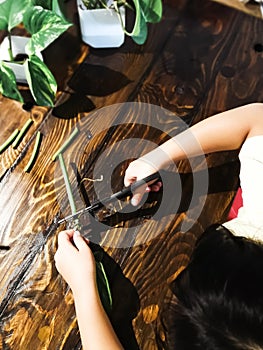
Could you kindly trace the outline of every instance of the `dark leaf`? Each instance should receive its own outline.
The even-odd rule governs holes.
[[[80,93],[76,93],[75,95],[74,93],[70,95],[70,96],[66,101],[54,107],[52,113],[55,116],[59,118],[68,119],[76,117],[78,113],[83,112],[89,112],[94,109],[95,109],[95,105],[93,103],[87,96]]]
[[[66,20],[65,11],[65,1],[63,0],[53,0],[52,3],[52,11],[54,12],[65,20]]]
[[[122,73],[100,65],[94,65],[83,63],[79,68],[78,74],[73,77],[69,82],[69,87],[76,92],[83,95],[104,96],[108,95],[119,90],[130,83],[131,81],[124,75]]]
[[[31,0],[33,5],[36,6],[40,6],[46,9],[47,9],[51,10],[52,8],[52,2],[54,1],[50,0]]]

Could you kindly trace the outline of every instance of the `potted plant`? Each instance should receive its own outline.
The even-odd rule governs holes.
[[[138,44],[143,44],[146,40],[148,32],[147,23],[156,23],[160,21],[162,17],[162,0],[132,0],[132,5],[125,0],[77,0],[77,4],[80,22],[80,27],[82,35],[82,40],[93,47],[119,47],[124,41],[124,34],[131,36],[134,41]],[[135,12],[135,19],[132,31],[127,31],[125,24],[125,8],[133,9]]]
[[[44,106],[53,106],[54,101],[57,89],[56,81],[52,73],[43,61],[41,52],[72,25],[64,17],[61,12],[57,13],[60,10],[58,0],[46,1],[46,8],[38,5],[44,1],[36,0],[6,0],[0,3],[0,30],[4,30],[8,33],[1,46],[1,50],[3,54],[2,59],[0,56],[0,93],[7,97],[23,102],[23,98],[18,89],[17,83],[25,81],[28,85],[36,104]],[[23,26],[26,32],[26,37],[18,37],[12,35],[12,30],[19,25]],[[18,73],[16,70],[16,65],[19,69]],[[18,52],[22,50],[25,52]]]

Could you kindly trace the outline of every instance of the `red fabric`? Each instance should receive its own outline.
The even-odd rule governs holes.
[[[242,189],[240,188],[238,188],[237,192],[234,199],[233,203],[228,216],[228,220],[234,219],[237,216],[238,210],[241,206],[242,208],[243,203],[242,194]]]

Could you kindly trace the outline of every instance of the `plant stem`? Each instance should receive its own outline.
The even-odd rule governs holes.
[[[13,144],[13,148],[17,148],[23,137],[25,133],[26,133],[30,126],[33,122],[33,120],[32,119],[28,119],[27,121],[22,128],[16,138]]]
[[[24,169],[25,172],[29,172],[31,169],[36,158],[40,145],[41,139],[41,134],[39,130],[37,133],[35,142],[33,150],[29,161]]]
[[[13,51],[12,48],[12,43],[11,34],[12,33],[8,32],[8,36],[9,46],[8,51],[11,63],[13,61],[14,61]]]
[[[0,154],[6,149],[10,146],[15,139],[19,133],[19,129],[15,129],[11,135],[9,137],[0,147]]]
[[[70,182],[67,170],[65,164],[64,159],[61,153],[59,153],[58,156],[59,161],[62,172],[63,177],[65,184],[68,198],[71,209],[71,214],[75,214],[77,210],[76,211],[76,207],[74,199]]]
[[[71,141],[72,141],[79,131],[79,130],[76,126],[72,133],[66,141],[58,150],[52,157],[52,161],[55,161],[57,157],[60,153],[64,153],[63,152],[69,145]]]
[[[96,262],[100,265],[101,271],[102,272],[105,283],[108,296],[109,300],[110,307],[112,307],[112,297],[110,288],[108,279],[103,265],[101,261],[98,261],[100,262]]]

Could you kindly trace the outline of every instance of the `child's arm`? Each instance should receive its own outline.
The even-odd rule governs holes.
[[[58,243],[58,249],[55,255],[56,268],[67,282],[72,289],[79,328],[82,342],[83,350],[118,350],[123,349],[104,310],[97,290],[95,261],[92,253],[86,241],[80,235],[72,230],[59,232]]]
[[[140,158],[130,163],[126,171],[124,181],[126,187],[135,181],[145,177],[165,167],[173,162],[203,154],[220,151],[239,149],[247,137],[263,134],[263,104],[259,103],[255,103],[227,111],[208,118],[196,124],[191,127]],[[133,204],[138,204],[145,190],[145,187],[133,195]],[[158,186],[155,186],[154,190],[158,190]],[[146,191],[150,191],[149,186]]]

